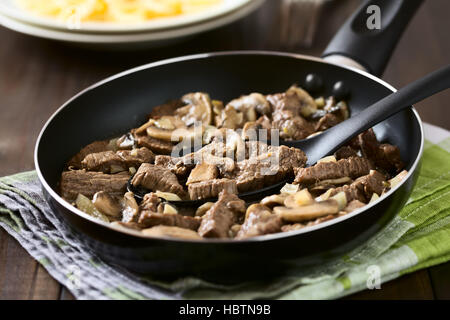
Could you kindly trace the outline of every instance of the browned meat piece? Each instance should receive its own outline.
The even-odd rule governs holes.
[[[385,188],[385,176],[379,172],[375,170],[371,170],[369,174],[358,178],[352,184],[343,186],[335,189],[331,191],[330,197],[342,191],[346,193],[347,202],[351,202],[353,200],[358,200],[361,202],[367,203],[371,198],[374,192],[381,195]]]
[[[201,163],[196,165],[195,167],[191,172],[186,183],[186,184],[190,185],[189,184],[201,182],[215,179],[217,178],[219,173],[219,169],[215,165],[209,164],[205,162],[206,163]]]
[[[388,144],[380,144],[377,139],[373,130],[374,129],[370,129],[365,132],[359,135],[358,139],[361,150],[364,156],[373,161],[375,165],[389,172],[399,172],[404,166],[400,156],[400,152],[397,146],[395,146]]]
[[[357,155],[357,150],[356,150],[350,146],[343,146],[334,153],[336,154],[334,154],[337,160],[353,157],[356,157]]]
[[[321,118],[319,120],[315,126],[315,131],[324,131],[336,125],[342,121],[342,119],[336,115],[331,113],[327,113]]]
[[[107,151],[109,146],[109,142],[110,141],[107,140],[103,141],[96,141],[86,146],[79,151],[75,156],[71,158],[67,164],[68,167],[72,167],[77,169],[81,169],[82,167],[81,162],[88,154],[101,152],[106,151]]]
[[[159,140],[146,135],[139,135],[135,137],[135,138],[139,147],[145,147],[157,154],[163,154],[167,155],[171,154],[173,148],[173,144],[170,142]]]
[[[362,202],[357,200],[354,200],[347,204],[347,205],[343,210],[348,213],[360,208],[366,205]]]
[[[113,171],[112,166],[119,167],[123,169],[123,171],[131,167],[137,167],[143,163],[149,163],[154,161],[154,154],[148,149],[142,146],[142,148],[131,150],[122,150],[115,152],[111,151],[107,151],[96,153],[92,153],[88,155],[83,159],[82,164],[83,168],[93,171],[101,171],[107,173]]]
[[[308,185],[316,183],[321,180],[332,179],[336,179],[345,177],[349,177],[353,179],[368,174],[372,166],[368,159],[357,157],[353,157],[346,159],[342,159],[336,162],[321,162],[311,167],[298,169],[294,183],[295,184]]]
[[[107,192],[111,195],[123,195],[126,190],[126,185],[130,175],[126,172],[117,174],[107,174],[82,170],[74,170],[72,171],[66,171],[62,173],[60,185],[61,193],[62,197],[68,201],[72,201],[76,198],[78,194],[82,194],[87,197],[91,198],[96,192],[101,191]]]
[[[199,228],[200,224],[200,219],[194,218],[189,216],[185,216],[178,214],[170,214],[158,213],[151,211],[143,210],[140,215],[138,223],[143,228],[147,228],[159,225],[172,226],[189,229],[195,231]]]
[[[236,180],[239,193],[251,190],[255,190],[280,181],[290,176],[292,176],[295,168],[303,167],[306,162],[306,157],[303,151],[299,149],[285,146],[269,146],[263,154],[259,154],[263,149],[257,149],[263,144],[256,142],[248,142],[247,145],[250,154],[249,159],[238,162],[235,170],[224,175],[227,178]],[[249,146],[254,145],[253,148]]]
[[[202,237],[209,238],[228,238],[230,227],[240,219],[245,212],[245,202],[241,200],[235,195],[231,194],[225,190],[220,193],[218,201],[210,208],[202,218],[202,220],[198,232]]]
[[[214,198],[218,196],[221,191],[225,190],[231,194],[237,194],[237,190],[236,181],[229,179],[224,178],[222,179],[217,179],[205,181],[189,184],[188,189],[189,195],[191,200]]]
[[[271,104],[274,111],[273,114],[272,128],[280,130],[280,138],[288,140],[297,140],[305,138],[313,133],[314,133],[314,124],[303,118],[303,115],[308,114],[304,111],[316,109],[314,100],[305,92],[299,88],[293,87],[284,93],[267,96],[267,99]]]
[[[176,109],[183,106],[185,104],[180,100],[172,100],[164,104],[157,106],[155,106],[152,110],[149,115],[149,118],[159,118],[163,116],[169,116],[174,114]]]
[[[384,160],[382,160],[382,166],[380,162],[380,167],[381,167],[387,170],[394,169],[395,167],[396,171],[396,172],[400,172],[404,167],[404,163],[401,159],[400,151],[398,147],[390,144],[381,144],[380,146],[381,154],[380,158]]]
[[[284,172],[288,172],[293,173],[293,169],[302,167],[306,164],[307,158],[304,152],[298,148],[283,146],[269,146],[269,153],[276,156],[279,161],[280,170]]]
[[[146,194],[145,195],[140,205],[140,209],[143,210],[156,212],[160,212],[158,210],[159,205],[161,204],[161,200],[155,193],[151,192]]]
[[[250,206],[247,210],[246,217],[245,221],[237,235],[236,238],[239,239],[247,238],[261,235],[279,232],[281,231],[282,221],[278,215],[272,214],[271,210],[267,207],[263,205],[259,204],[255,204]]]
[[[371,198],[373,193],[380,195],[382,194],[386,187],[386,177],[379,172],[375,170],[371,170],[369,175],[364,176],[357,179],[352,183],[361,185],[368,201]]]
[[[350,184],[352,185],[345,185],[332,190],[329,196],[333,196],[338,193],[343,191],[346,195],[347,202],[350,202],[354,200],[357,200],[364,203],[367,201],[363,191],[360,185],[356,185]]]
[[[155,158],[155,165],[163,167],[168,169],[176,175],[177,177],[182,179],[186,177],[190,169],[194,166],[193,164],[189,165],[184,164],[181,158],[174,158],[170,156],[166,155],[157,155]]]
[[[307,137],[315,132],[314,124],[308,121],[300,116],[294,116],[289,112],[276,112],[273,114],[272,129],[279,129],[279,134],[281,139],[286,140],[299,140],[303,139]]]
[[[185,192],[182,187],[178,181],[176,176],[168,169],[148,163],[145,163],[141,165],[131,181],[134,186],[142,186],[147,189],[154,191],[158,191],[169,192],[179,195],[181,197],[185,197]]]

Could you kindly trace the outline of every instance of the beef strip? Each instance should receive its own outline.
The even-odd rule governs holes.
[[[76,169],[81,169],[82,167],[81,163],[82,161],[87,155],[100,152],[107,151],[109,147],[109,140],[105,140],[103,141],[96,141],[86,146],[79,151],[76,155],[71,158],[67,164],[67,167],[72,167]]]
[[[188,189],[190,199],[193,200],[213,198],[217,197],[221,191],[225,190],[231,194],[237,194],[237,190],[236,181],[229,179],[224,178],[222,179],[216,179],[210,180],[189,184]]]
[[[262,143],[256,142],[247,142],[248,147],[252,144],[256,143],[256,147],[249,148],[250,154],[249,159],[237,162],[235,170],[224,175],[227,178],[236,180],[238,191],[242,192],[259,189],[267,185],[273,184],[293,175],[295,168],[303,167],[306,162],[306,157],[303,151],[299,149],[285,146],[268,146],[263,153],[257,156],[255,150],[258,146],[261,147]],[[259,149],[258,153],[265,149]]]
[[[314,125],[313,123],[309,122],[301,116],[296,116],[289,112],[274,112],[273,114],[272,129],[279,130],[279,135],[281,139],[286,140],[299,140],[303,139],[307,137],[315,132]]]
[[[149,163],[154,161],[154,154],[148,149],[142,146],[142,148],[131,150],[121,150],[116,152],[110,151],[105,151],[97,153],[92,153],[86,156],[81,163],[84,168],[91,171],[100,171],[108,173],[112,170],[111,166],[117,166],[123,168],[124,171],[131,167],[137,167],[143,163]]]
[[[272,128],[280,131],[280,138],[287,140],[299,140],[305,138],[313,133],[314,133],[314,123],[308,121],[302,117],[301,112],[303,108],[311,108],[315,107],[315,102],[306,92],[296,87],[294,91],[291,87],[289,90],[284,93],[276,94],[267,96],[267,99],[270,103],[274,111],[272,115],[273,119],[272,124]]]
[[[82,194],[87,197],[92,198],[95,193],[99,191],[104,191],[112,195],[118,195],[122,196],[125,192],[127,182],[130,176],[126,171],[118,174],[107,174],[82,170],[73,170],[71,171],[66,171],[62,173],[60,185],[61,193],[63,198],[69,201],[74,201],[78,194]]]
[[[184,164],[181,158],[176,158],[166,155],[157,155],[155,158],[155,165],[163,167],[168,169],[175,174],[178,178],[182,179],[186,178],[187,175],[194,165],[188,165]]]
[[[186,184],[191,184],[200,182],[205,181],[212,180],[217,178],[219,174],[219,170],[216,165],[205,163],[200,163],[202,164],[197,164],[193,170],[191,172],[187,180]]]
[[[321,162],[311,167],[298,169],[295,177],[294,184],[307,185],[314,184],[322,180],[335,179],[346,177],[349,177],[353,179],[368,174],[372,166],[368,159],[357,157],[350,157],[352,158],[342,159],[336,162]]]
[[[146,135],[138,135],[134,137],[139,147],[145,147],[157,154],[162,154],[167,155],[171,154],[174,145],[170,142],[159,140]]]
[[[220,193],[218,201],[206,212],[202,219],[198,232],[202,237],[209,238],[228,238],[230,227],[234,224],[239,221],[239,220],[245,212],[245,202],[241,200],[235,195],[227,192],[227,190],[225,190]]]
[[[337,160],[344,159],[357,156],[357,150],[353,148],[350,146],[343,146],[336,151],[334,155]]]
[[[237,239],[241,239],[267,234],[279,232],[281,231],[282,221],[278,215],[272,214],[271,210],[267,207],[263,205],[259,204],[255,204],[248,208],[247,212],[247,216],[236,237]]]
[[[363,156],[373,161],[375,165],[389,172],[399,172],[404,166],[400,156],[400,152],[398,147],[388,144],[380,144],[377,139],[373,130],[374,129],[369,129],[358,136],[358,142],[362,152]]]
[[[183,188],[178,181],[176,175],[172,173],[169,169],[151,164],[145,163],[140,166],[138,170],[134,176],[131,182],[135,186],[142,186],[147,189],[154,191],[158,191],[169,192],[176,194],[183,198],[185,196],[185,192]]]
[[[342,191],[345,192],[348,203],[354,200],[359,200],[360,202],[367,203],[372,197],[373,193],[382,194],[386,187],[386,179],[384,175],[379,172],[375,170],[371,170],[369,174],[358,178],[352,184],[343,186],[332,190],[330,197]]]
[[[323,117],[319,119],[315,126],[315,131],[324,131],[336,125],[342,121],[342,118],[332,113],[328,113],[323,116]]]
[[[188,229],[196,231],[200,225],[200,219],[188,216],[184,216],[179,214],[170,214],[158,213],[151,211],[147,210],[143,210],[140,215],[138,223],[141,228],[147,228],[159,225],[170,226],[174,226]]]
[[[140,210],[144,210],[149,211],[158,212],[158,208],[161,203],[162,203],[160,198],[159,198],[155,193],[151,192],[146,194],[145,195],[142,201],[139,206]]]

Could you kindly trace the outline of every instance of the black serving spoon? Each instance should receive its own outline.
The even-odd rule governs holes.
[[[450,64],[445,67],[441,68],[389,95],[377,102],[357,114],[320,134],[307,139],[295,141],[282,141],[283,145],[299,148],[304,151],[307,156],[307,166],[313,165],[322,158],[332,153],[351,139],[360,133],[372,127],[380,122],[422,100],[450,87]],[[284,184],[289,182],[285,180],[273,185],[260,189],[237,195],[242,199],[249,202],[254,201],[268,195],[278,192]],[[201,200],[195,200],[173,201],[173,204],[181,206],[198,206],[209,201],[215,202],[218,199],[203,199]],[[132,185],[130,179],[128,183],[128,190],[134,193],[138,199],[142,199],[147,190],[141,189]]]

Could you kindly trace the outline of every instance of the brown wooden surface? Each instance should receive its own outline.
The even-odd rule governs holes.
[[[135,53],[113,53],[95,52],[79,49],[53,42],[24,36],[0,27],[0,176],[33,169],[33,147],[39,131],[46,120],[62,103],[80,90],[101,79],[125,69],[159,59],[191,53],[222,50],[257,49],[284,50],[277,42],[277,21],[278,1],[269,0],[262,8],[247,18],[231,25],[199,36],[191,40],[172,47]],[[401,86],[450,61],[450,43],[448,39],[450,2],[446,0],[434,0],[425,2],[401,40],[388,66],[384,79],[396,86]],[[48,274],[12,237],[0,229],[0,299],[73,299],[72,295],[54,280]],[[450,299],[450,263],[413,273],[382,285],[382,290],[363,291],[348,298],[355,299]],[[358,0],[336,0],[326,5],[322,12],[316,38],[312,48],[294,50],[306,54],[319,55],[339,26],[358,4]],[[448,103],[450,91],[438,95],[416,106],[423,120],[450,130],[450,115]]]

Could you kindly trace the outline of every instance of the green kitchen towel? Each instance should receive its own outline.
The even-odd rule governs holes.
[[[338,298],[367,288],[378,289],[385,282],[410,272],[450,260],[450,140],[448,132],[439,129],[447,138],[437,143],[436,134],[430,134],[432,127],[428,125],[425,136],[436,143],[427,140],[423,156],[423,164],[417,184],[406,206],[384,229],[367,242],[340,258],[310,269],[301,269],[295,274],[261,282],[252,282],[231,286],[220,285],[189,277],[172,282],[160,282],[150,278],[142,278],[115,266],[108,265],[81,243],[77,235],[70,231],[52,211],[43,199],[40,184],[34,171],[22,173],[11,176],[0,178],[0,225],[17,240],[37,260],[43,265],[54,278],[64,285],[79,299],[243,299],[266,298],[293,299],[327,299]]]

